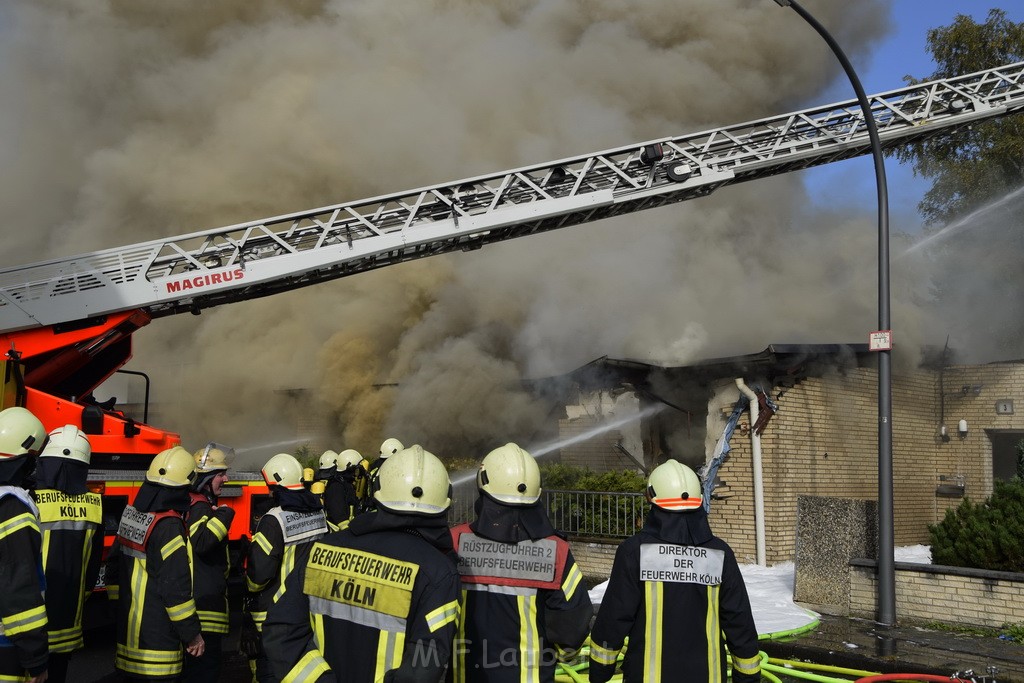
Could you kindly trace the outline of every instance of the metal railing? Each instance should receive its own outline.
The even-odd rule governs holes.
[[[650,507],[642,493],[621,493],[563,490],[543,490],[542,499],[554,528],[570,537],[608,538],[618,539],[625,538],[637,532],[641,527]],[[474,486],[471,490],[455,491],[449,514],[449,521],[452,526],[475,519],[473,508],[477,493]]]

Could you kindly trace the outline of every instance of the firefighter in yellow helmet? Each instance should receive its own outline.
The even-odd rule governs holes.
[[[190,502],[190,488],[196,477],[194,457],[182,447],[177,446],[161,452],[154,457],[133,503],[125,508],[120,521],[117,537],[107,562],[108,596],[119,602],[115,666],[130,680],[177,680],[181,673],[186,652],[189,657],[202,657],[205,645],[192,591],[192,575],[189,563],[190,548],[188,531],[184,521]]]
[[[66,425],[51,432],[47,443],[39,457],[35,473],[36,489],[33,494],[39,510],[46,584],[46,606],[50,655],[47,680],[53,683],[64,683],[72,653],[84,647],[82,628],[82,612],[85,599],[90,595],[98,575],[103,548],[102,503],[99,495],[88,491],[87,479],[92,449],[87,436],[74,425]]]
[[[355,449],[346,449],[339,453],[329,450],[322,455],[319,462],[318,479],[326,483],[323,497],[324,507],[329,522],[336,528],[354,517],[359,507],[359,500],[357,492],[358,479],[366,474],[361,465],[362,457]]]
[[[182,683],[217,683],[222,667],[222,641],[229,628],[227,594],[227,579],[230,568],[228,534],[235,512],[231,507],[218,505],[222,488],[228,479],[229,458],[234,452],[229,447],[211,442],[193,454],[196,474],[191,486],[189,510],[185,517],[192,549],[193,577],[193,593],[205,643],[205,651],[201,657],[186,658],[182,674]]]
[[[513,442],[490,451],[481,462],[477,476],[476,520],[451,529],[463,585],[459,632],[460,642],[453,658],[453,679],[463,683],[553,681],[558,660],[571,657],[586,639],[593,609],[582,575],[565,540],[552,527],[541,499],[541,477],[535,458]],[[495,653],[503,653],[496,664]]]
[[[327,535],[313,545],[307,560],[287,578],[285,595],[270,609],[263,630],[263,643],[270,665],[271,681],[407,681],[440,682],[450,658],[458,611],[459,579],[446,517],[451,500],[451,484],[442,461],[416,444],[389,457],[381,467],[374,496],[378,507],[375,513],[356,516],[345,529]]]
[[[617,657],[627,637],[630,641],[623,663],[623,682],[628,683],[663,680],[684,680],[696,683],[724,683],[727,679],[726,647],[732,656],[732,683],[753,683],[761,679],[757,634],[744,581],[731,547],[712,533],[702,501],[700,481],[692,469],[672,459],[654,469],[648,478],[647,499],[653,504],[642,530],[622,543],[617,550],[609,582],[591,633],[590,682],[603,683],[612,677]]]
[[[286,578],[295,567],[305,562],[313,543],[329,531],[323,507],[315,494],[304,487],[302,479],[303,468],[297,459],[290,454],[282,453],[271,457],[261,470],[276,505],[261,517],[250,546],[246,571],[246,580],[250,598],[247,602],[246,619],[240,644],[244,655],[255,661],[255,670],[258,680],[278,680],[269,676],[266,657],[260,645],[260,635],[268,610],[282,596]]]
[[[367,493],[363,499],[363,511],[370,511],[376,509],[376,502],[372,494],[376,489],[376,481],[380,468],[387,460],[391,456],[396,454],[404,449],[402,442],[395,438],[387,438],[381,445],[377,457],[370,463],[366,467]]]
[[[41,422],[29,411],[18,406],[0,411],[0,561],[2,565],[3,585],[0,591],[0,680],[41,682],[46,680],[48,663],[47,618],[44,602],[41,554],[41,537],[37,506],[23,485],[33,466],[33,456],[43,448],[46,432]]]

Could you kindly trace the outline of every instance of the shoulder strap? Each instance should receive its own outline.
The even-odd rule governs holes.
[[[19,500],[25,504],[38,519],[39,511],[35,502],[27,491],[21,487],[9,486],[0,486],[0,498],[9,495]]]

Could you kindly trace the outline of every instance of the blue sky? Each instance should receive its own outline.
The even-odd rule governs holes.
[[[1016,22],[1024,21],[1024,4],[1017,0],[891,0],[892,31],[876,49],[868,62],[862,63],[856,57],[850,57],[867,93],[871,94],[899,88],[904,85],[903,76],[925,77],[933,72],[934,64],[926,50],[926,33],[931,28],[950,25],[957,14],[967,14],[979,22],[984,21],[990,8],[996,7],[1005,10],[1009,19]],[[865,207],[872,213],[876,205],[875,182],[872,161],[868,156],[804,171],[805,181],[814,202],[822,206],[837,207]],[[921,228],[916,206],[929,185],[927,181],[914,177],[910,168],[900,166],[895,160],[886,159],[886,171],[892,231],[915,233]],[[815,104],[821,104],[854,98],[854,94],[844,74]]]

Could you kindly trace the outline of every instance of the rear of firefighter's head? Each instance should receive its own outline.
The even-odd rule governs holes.
[[[541,482],[540,471],[536,461],[529,453],[516,444],[510,442],[493,450],[485,456],[480,465],[477,476],[477,486],[482,493],[499,502],[508,505],[531,505],[537,502],[541,494]]]
[[[196,478],[195,461],[193,455],[187,450],[180,446],[175,446],[156,455],[152,461],[146,475],[146,481],[151,483],[170,488],[185,488],[190,487]]]
[[[687,466],[675,460],[670,460],[655,468],[650,474],[646,491],[647,498],[654,505],[664,510],[687,512],[702,508],[701,482],[695,472]]]
[[[451,483],[445,466],[436,456],[417,445],[397,451],[380,466],[373,496],[379,507],[398,514],[430,516],[444,514],[451,504]]]
[[[38,454],[42,449],[47,437],[46,431],[41,421],[27,409],[20,407],[11,407],[0,412],[0,458],[5,459],[20,458],[24,456]]]
[[[270,458],[261,470],[265,482],[271,487],[279,486],[285,489],[294,490],[300,490],[304,488],[304,469],[302,465],[292,454],[280,453]]]

